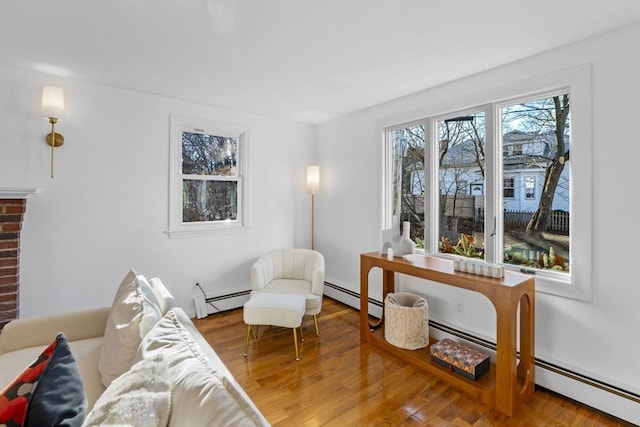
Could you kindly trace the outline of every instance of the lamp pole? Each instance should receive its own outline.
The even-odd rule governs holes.
[[[314,220],[315,202],[314,197],[319,189],[319,166],[316,165],[312,166],[307,166],[307,192],[311,194],[311,249],[314,250]]]

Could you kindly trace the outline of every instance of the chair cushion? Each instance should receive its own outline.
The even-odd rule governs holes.
[[[293,295],[300,295],[305,298],[306,314],[319,314],[322,302],[322,296],[313,294],[311,291],[311,282],[306,280],[286,279],[275,279],[257,293],[261,292],[266,293],[286,294]]]
[[[255,292],[244,305],[243,312],[243,318],[245,323],[251,325],[268,325],[292,328],[300,327],[302,318],[305,312],[305,301],[303,296],[297,295],[290,295],[261,292]]]

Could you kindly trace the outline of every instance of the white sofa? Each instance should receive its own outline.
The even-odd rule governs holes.
[[[118,424],[141,425],[200,426],[226,425],[231,426],[268,426],[268,422],[234,379],[221,360],[159,280],[154,278],[146,285],[152,285],[153,315],[145,320],[141,310],[129,326],[121,322],[114,328],[114,320],[117,324],[118,310],[140,309],[140,300],[127,308],[126,304],[131,302],[131,297],[115,297],[113,306],[67,314],[15,320],[6,325],[0,334],[0,389],[9,383],[50,344],[59,332],[63,332],[75,359],[86,398],[86,425]],[[143,378],[148,394],[140,394],[140,389],[132,390],[130,378],[136,377],[136,368],[151,363],[162,363],[162,369],[149,387],[150,378]],[[110,387],[105,386],[104,366],[128,352],[129,356],[119,361],[125,371],[113,382],[106,380]],[[113,334],[120,334],[127,329],[132,330],[133,344],[121,342]],[[119,292],[134,273],[135,283],[145,279],[131,271],[121,285]],[[140,326],[146,321],[148,327],[143,331]],[[147,369],[143,376],[155,371]],[[118,410],[133,413],[117,414]],[[136,295],[141,295],[138,287]]]

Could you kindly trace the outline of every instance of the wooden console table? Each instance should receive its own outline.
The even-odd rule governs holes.
[[[360,277],[361,339],[386,350],[449,383],[484,403],[510,416],[514,413],[520,403],[530,398],[534,391],[534,370],[535,280],[530,276],[505,270],[505,277],[499,279],[455,271],[451,260],[415,255],[395,258],[373,252],[361,254]],[[497,324],[496,335],[497,339],[496,364],[491,366],[490,372],[476,381],[469,380],[431,361],[428,347],[420,350],[405,350],[392,345],[384,339],[384,314],[376,324],[371,323],[368,312],[369,286],[369,272],[374,267],[382,269],[382,292],[383,301],[387,294],[395,291],[395,273],[401,273],[480,293],[486,296],[495,307]],[[520,358],[518,363],[517,345],[517,312],[520,308]]]

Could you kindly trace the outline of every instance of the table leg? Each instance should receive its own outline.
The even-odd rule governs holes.
[[[522,295],[520,299],[520,361],[518,365],[518,376],[525,382],[522,388],[519,392],[521,400],[526,400],[533,394],[535,386],[535,351],[534,347],[535,327],[535,296],[534,292],[527,292]]]
[[[367,342],[370,338],[370,334],[368,314],[368,293],[369,279],[368,277],[371,267],[366,259],[361,258],[360,267],[360,325],[361,329],[360,333],[361,337],[361,341]]]
[[[517,308],[517,298],[514,304],[512,294],[498,296],[495,306],[496,310],[497,330],[496,369],[496,388],[495,405],[498,410],[510,416],[514,413],[517,403],[516,399],[517,385],[516,331],[516,326],[514,320]]]

